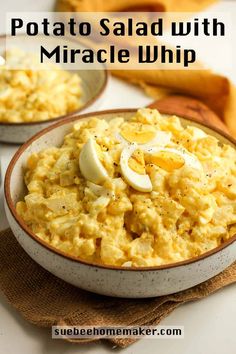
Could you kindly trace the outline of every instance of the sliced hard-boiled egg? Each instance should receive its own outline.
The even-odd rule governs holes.
[[[137,150],[138,145],[136,144],[132,144],[124,148],[121,154],[120,163],[121,171],[127,183],[136,190],[143,192],[148,192],[152,191],[152,184],[150,179],[148,175],[142,175],[132,170],[129,165],[129,160],[135,150]]]
[[[84,145],[80,153],[79,160],[79,166],[82,174],[84,178],[93,183],[98,184],[102,182],[108,178],[108,174],[106,170],[99,159],[97,150],[96,143],[91,137]]]
[[[131,143],[145,144],[146,143],[150,141],[155,138],[156,131],[154,127],[150,125],[137,123],[125,123],[122,128],[120,132],[121,136],[126,140]]]
[[[149,147],[150,146],[154,146],[152,145],[164,147],[170,143],[172,135],[170,132],[158,131],[157,131],[155,136],[154,139],[153,139],[147,143],[142,145],[142,149],[145,149]]]
[[[165,170],[169,172],[173,171],[174,169],[178,169],[182,167],[185,163],[185,161],[183,157],[182,156],[175,153],[163,150],[152,154],[148,155],[146,161],[151,164],[154,164]]]
[[[136,143],[145,148],[153,145],[160,146],[165,146],[170,142],[172,134],[170,132],[158,131],[153,132],[155,133],[149,131],[145,132],[146,131],[139,131],[139,137],[137,138],[134,133],[136,132],[133,132],[130,136],[126,131],[122,130],[120,134],[118,132],[116,135],[117,140],[121,142],[123,145],[127,145],[129,143]]]
[[[146,173],[145,168],[145,163],[144,154],[142,150],[140,149],[138,149],[134,151],[128,162],[130,168],[134,171],[140,174],[144,174]]]
[[[169,148],[152,147],[146,150],[147,154],[147,159],[148,163],[152,163],[157,165],[162,168],[168,171],[171,171],[175,169],[181,168],[185,164],[190,167],[196,169],[202,169],[202,166],[198,158],[193,155],[186,150],[182,148],[181,149]]]

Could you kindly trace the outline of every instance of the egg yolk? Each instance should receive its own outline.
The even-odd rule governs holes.
[[[163,169],[169,172],[173,171],[174,169],[178,169],[182,167],[185,163],[185,162],[184,158],[177,154],[171,152],[165,151],[160,151],[158,152],[153,154],[146,157],[146,162],[152,164],[154,164]]]
[[[141,124],[135,123],[137,124],[132,123],[134,124],[125,124],[121,132],[120,131],[121,136],[129,142],[133,143],[144,144],[149,142],[155,138],[156,134],[155,128],[149,125]]]
[[[139,174],[146,174],[145,165],[144,153],[143,152],[141,149],[136,149],[138,150],[135,150],[128,162],[128,164],[131,169]]]

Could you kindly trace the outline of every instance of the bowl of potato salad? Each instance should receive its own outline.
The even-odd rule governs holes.
[[[93,292],[117,297],[146,297],[159,296],[176,292],[192,287],[216,275],[236,260],[236,158],[235,141],[219,131],[191,120],[167,115],[151,109],[117,110],[92,113],[66,119],[51,126],[37,134],[21,147],[13,158],[6,173],[5,186],[6,212],[11,227],[19,243],[34,260],[57,276],[74,285]]]
[[[65,70],[62,66],[52,63],[48,63],[38,64],[38,58],[34,52],[28,52],[18,47],[12,47],[5,49],[5,37],[0,37],[0,142],[23,143],[33,135],[54,122],[68,116],[74,115],[80,112],[86,112],[97,107],[102,97],[106,87],[107,81],[107,72],[104,66],[101,64],[99,70]],[[42,40],[40,36],[35,40],[36,52],[38,43]],[[24,42],[25,35],[18,35],[17,37]]]

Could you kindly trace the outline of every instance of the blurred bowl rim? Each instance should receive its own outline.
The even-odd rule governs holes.
[[[101,88],[97,94],[86,102],[86,103],[76,110],[71,112],[64,115],[58,116],[54,118],[40,121],[26,122],[18,122],[20,123],[12,122],[4,122],[0,121],[0,129],[2,125],[3,126],[31,126],[39,124],[41,125],[44,124],[48,124],[51,122],[53,123],[63,119],[77,115],[81,112],[89,107],[100,98],[104,93],[108,83],[109,74],[107,69],[104,63],[99,64],[104,68],[98,71],[103,71],[104,75],[104,83],[103,83]],[[1,41],[5,39],[10,36],[6,34],[0,34],[0,41]],[[78,41],[69,38],[65,36],[64,35],[64,39],[67,40],[67,39],[76,43],[78,44],[84,45]],[[25,33],[21,33],[16,36],[26,36],[26,34]],[[65,70],[68,71],[70,70]]]
[[[221,245],[200,255],[183,261],[170,263],[168,264],[158,266],[136,267],[128,267],[116,266],[94,263],[96,262],[89,262],[78,257],[66,253],[52,246],[34,234],[27,226],[17,213],[15,206],[11,197],[10,184],[11,176],[15,165],[19,158],[32,143],[45,134],[60,126],[82,119],[109,114],[135,113],[138,108],[125,109],[121,108],[122,109],[114,109],[88,113],[77,116],[68,117],[42,130],[34,135],[19,148],[11,160],[6,172],[4,183],[4,192],[5,200],[13,218],[14,218],[20,228],[30,237],[35,241],[48,250],[59,256],[61,256],[71,261],[81,264],[108,270],[129,271],[155,271],[168,269],[172,269],[177,267],[184,266],[200,261],[212,256],[233,244],[236,240],[236,234],[230,238]],[[236,140],[226,133],[221,131],[221,130],[206,123],[202,123],[192,118],[186,118],[178,117],[195,124],[196,124],[211,130],[215,132],[227,140],[236,147]],[[166,114],[164,111],[160,110],[160,114]]]

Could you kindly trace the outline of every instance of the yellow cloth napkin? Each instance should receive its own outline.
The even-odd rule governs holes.
[[[167,71],[155,69],[155,65],[151,71],[140,70],[112,71],[113,75],[117,76],[124,80],[141,86],[147,94],[156,99],[166,96],[176,94],[180,94],[192,97],[198,98],[210,107],[227,125],[232,135],[236,136],[236,89],[230,80],[209,70],[191,70],[187,71],[173,70]],[[187,11],[192,12],[199,11],[217,0],[122,0],[92,0],[57,0],[57,11],[75,11],[79,12],[88,11],[149,11],[175,11],[182,12]]]
[[[139,70],[134,71],[114,71],[113,74],[127,81],[140,85],[145,90],[147,94],[156,99],[175,94],[180,94],[192,97],[198,98],[208,106],[225,122],[233,136],[236,137],[236,88],[226,77],[219,75],[209,70],[193,70],[189,71],[173,70],[151,70],[147,71]]]
[[[164,11],[191,12],[198,11],[207,6],[217,1],[215,0],[118,0],[77,0],[58,0],[57,5],[57,10],[62,11],[74,11],[78,12],[82,11],[93,12],[97,11],[106,12],[111,11],[109,12],[130,11],[134,10],[151,11]]]

